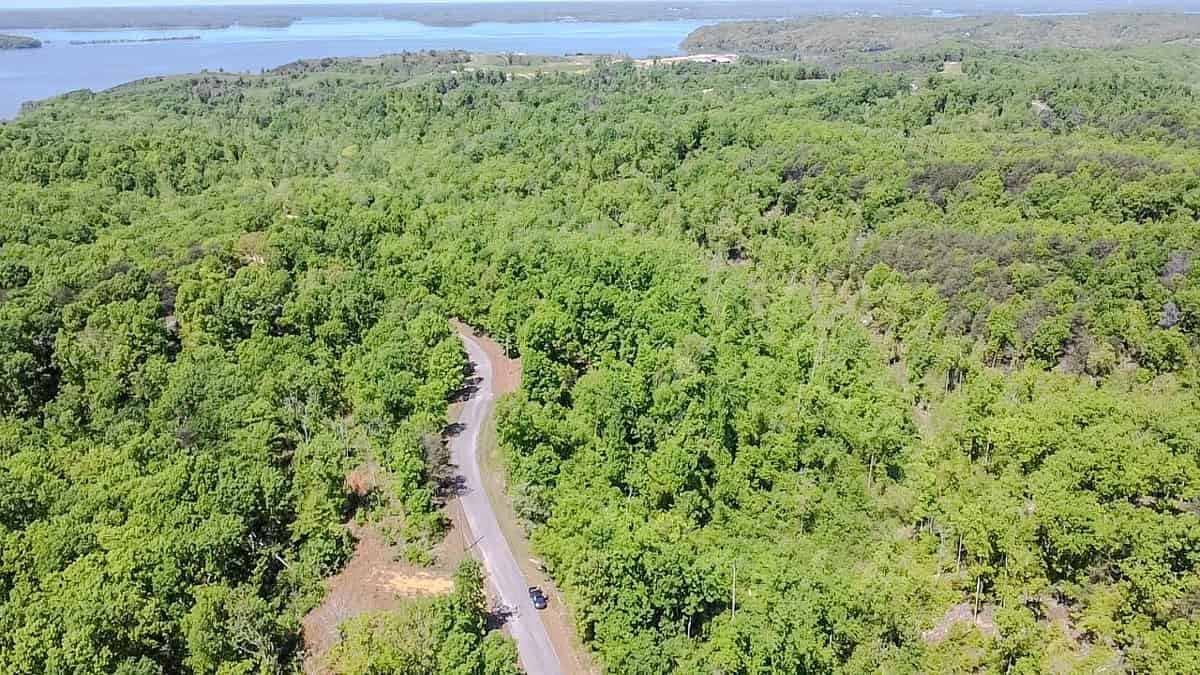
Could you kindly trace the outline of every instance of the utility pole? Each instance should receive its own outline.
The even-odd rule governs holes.
[[[736,561],[733,564],[733,573],[731,594],[732,604],[732,614],[735,619],[736,617]]]

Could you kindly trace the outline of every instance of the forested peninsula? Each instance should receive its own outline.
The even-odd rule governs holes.
[[[19,49],[33,49],[40,48],[43,44],[38,40],[30,37],[15,35],[0,34],[0,50]]]
[[[1195,47],[1200,44],[1200,16],[1192,14],[1116,14],[1100,13],[1091,15],[922,17],[813,17],[776,21],[725,22],[698,28],[682,44],[688,52],[735,52],[864,64],[875,63],[885,67],[895,65],[904,53],[913,56],[991,49],[1036,49],[1055,48],[1112,49],[1172,44]]]
[[[939,51],[875,72],[745,58],[735,64],[489,61],[456,52],[300,63],[261,75],[211,74],[146,81],[101,94],[79,92],[34,106],[0,128],[0,659],[9,673],[290,673],[309,653],[300,625],[354,549],[350,526],[384,517],[406,558],[420,565],[446,532],[443,431],[448,407],[469,376],[451,318],[480,328],[523,361],[521,390],[500,400],[497,424],[510,493],[540,560],[562,588],[583,640],[608,672],[1191,672],[1200,658],[1200,261],[1200,52],[1181,46],[1105,51],[975,51],[953,68]],[[349,619],[326,658],[332,673],[516,673],[515,651],[489,621],[478,567],[464,564],[451,594]],[[366,486],[347,478],[362,466],[375,472]]]

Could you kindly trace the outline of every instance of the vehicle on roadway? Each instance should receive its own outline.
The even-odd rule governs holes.
[[[542,589],[532,586],[528,588],[529,596],[535,609],[540,610],[546,609],[548,605],[548,600]]]

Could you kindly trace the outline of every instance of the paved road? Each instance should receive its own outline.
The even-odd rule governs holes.
[[[469,359],[474,365],[477,390],[466,403],[459,419],[462,429],[450,442],[451,457],[464,480],[461,502],[471,534],[470,539],[483,563],[499,602],[517,610],[506,624],[516,643],[522,664],[528,675],[561,675],[563,671],[546,628],[528,596],[528,584],[502,532],[482,481],[479,460],[479,435],[481,427],[493,408],[495,396],[492,387],[492,365],[482,347],[472,338],[461,334]]]

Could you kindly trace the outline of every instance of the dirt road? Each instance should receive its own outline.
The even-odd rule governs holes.
[[[451,458],[463,479],[460,501],[471,535],[473,550],[483,563],[490,583],[499,602],[514,611],[505,624],[516,643],[522,665],[529,675],[561,675],[564,670],[541,618],[528,597],[528,583],[503,534],[482,480],[479,458],[480,431],[492,410],[495,398],[492,375],[492,364],[483,347],[472,337],[460,334],[470,361],[474,364],[473,391],[459,418],[460,430],[450,441]]]

